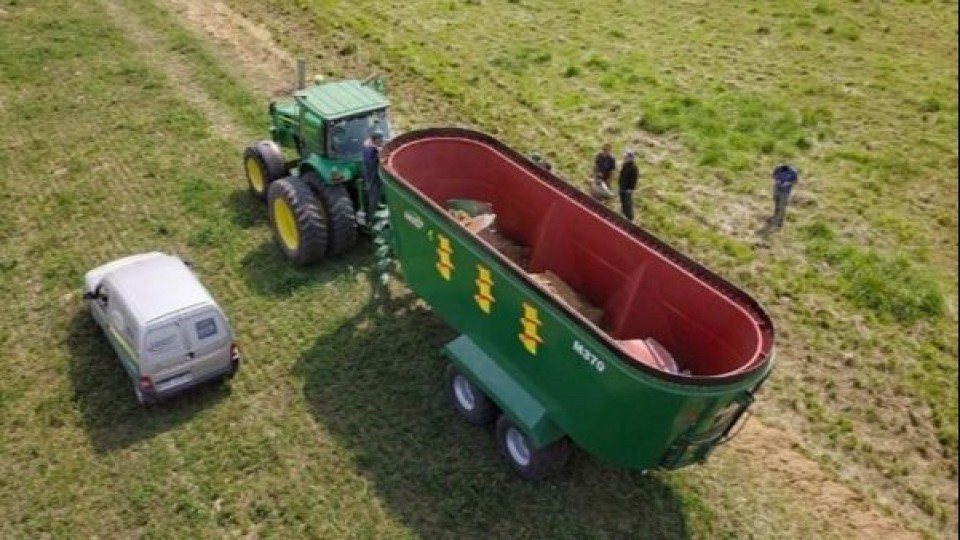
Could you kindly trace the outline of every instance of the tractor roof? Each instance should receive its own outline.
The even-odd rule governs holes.
[[[295,96],[303,103],[322,117],[328,119],[335,119],[363,113],[369,111],[381,109],[389,106],[389,102],[385,96],[373,88],[362,84],[358,81],[350,80],[324,83],[295,92]]]

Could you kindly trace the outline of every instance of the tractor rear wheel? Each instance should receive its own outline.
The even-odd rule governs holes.
[[[491,423],[496,417],[499,412],[497,405],[481,390],[474,385],[453,363],[447,365],[445,377],[447,392],[454,407],[469,423],[476,425],[483,425]]]
[[[256,198],[262,201],[266,201],[269,187],[271,183],[285,176],[285,163],[279,147],[274,141],[264,140],[247,147],[244,152],[244,168],[250,192]]]
[[[302,177],[309,185],[316,186],[317,196],[324,208],[328,233],[328,242],[326,255],[331,257],[341,255],[353,247],[357,240],[357,231],[355,211],[348,190],[342,185],[325,185],[319,179],[317,173],[310,171]]]
[[[270,219],[276,239],[285,255],[297,265],[307,265],[322,259],[327,250],[329,241],[326,217],[322,206],[303,178],[288,177],[276,181],[271,184],[268,191],[268,206]]]
[[[531,445],[527,436],[505,415],[500,415],[496,425],[496,435],[499,447],[512,468],[523,478],[529,480],[539,480],[558,472],[569,458],[572,449],[569,439],[564,437],[540,449],[534,449]]]

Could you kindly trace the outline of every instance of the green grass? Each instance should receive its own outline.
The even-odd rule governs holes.
[[[440,349],[453,332],[410,297],[381,305],[372,301],[370,244],[339,260],[300,270],[285,263],[269,238],[265,211],[244,192],[237,141],[222,137],[209,114],[160,63],[177,63],[208,101],[219,105],[238,137],[260,137],[266,128],[265,97],[256,95],[212,44],[196,38],[162,2],[116,1],[121,13],[154,37],[158,49],[143,52],[101,5],[60,0],[38,3],[5,0],[0,3],[0,289],[4,296],[0,344],[0,537],[75,536],[201,537],[256,534],[265,537],[844,537],[858,532],[816,504],[798,506],[796,487],[784,472],[764,467],[735,441],[702,468],[646,476],[605,466],[580,453],[557,481],[533,486],[509,476],[487,432],[464,425],[444,402]],[[638,205],[644,226],[746,287],[768,306],[779,326],[779,364],[755,408],[761,419],[788,432],[797,448],[904,526],[935,537],[956,534],[957,439],[957,200],[956,5],[926,3],[787,2],[747,7],[602,1],[588,10],[572,2],[340,2],[309,0],[265,3],[234,0],[229,5],[271,29],[284,45],[330,75],[362,76],[375,68],[386,72],[403,127],[473,123],[525,151],[538,148],[573,182],[586,176],[592,154],[602,141],[641,147],[644,192]],[[191,260],[231,317],[244,349],[244,366],[232,386],[208,388],[148,412],[136,408],[122,370],[78,298],[83,271],[114,257],[151,249],[173,250]],[[803,177],[785,230],[767,243],[753,235],[769,210],[768,169],[784,158],[799,164]]]
[[[905,255],[891,257],[843,243],[828,225],[818,222],[806,228],[809,244],[808,251],[813,258],[824,261],[838,270],[840,279],[836,289],[857,307],[869,309],[885,319],[909,325],[922,320],[937,320],[943,317],[946,308],[944,296],[936,279],[928,272]]]

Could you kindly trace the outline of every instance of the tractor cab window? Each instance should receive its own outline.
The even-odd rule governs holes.
[[[354,159],[361,153],[363,144],[375,127],[384,133],[385,138],[389,139],[389,125],[385,110],[380,110],[363,116],[331,121],[329,125],[329,153],[331,158],[338,159]]]

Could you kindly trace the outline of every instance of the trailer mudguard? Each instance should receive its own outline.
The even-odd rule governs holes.
[[[491,358],[467,336],[461,335],[443,348],[443,353],[477,386],[501,408],[521,429],[536,449],[549,445],[562,437],[564,433],[550,418],[545,407],[535,398],[525,390]]]

